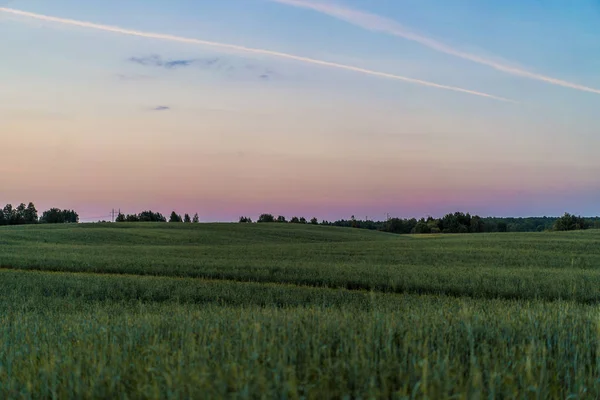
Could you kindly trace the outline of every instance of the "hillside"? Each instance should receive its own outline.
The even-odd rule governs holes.
[[[109,223],[89,223],[85,224],[27,225],[11,227],[0,227],[0,240],[16,244],[28,242],[41,242],[62,245],[144,245],[148,246],[191,245],[236,245],[294,243],[339,242],[383,240],[398,237],[383,233],[364,230],[293,224],[234,224],[230,223],[210,224],[128,223],[113,224]]]
[[[469,392],[469,397],[510,397],[526,391],[540,398],[565,398],[579,394],[599,397],[597,353],[599,354],[597,307],[600,295],[600,232],[449,235],[394,235],[355,229],[300,225],[178,224],[85,224],[0,227],[0,338],[0,398],[117,398],[134,393],[140,398],[165,399],[194,398],[256,398],[256,392],[270,398],[446,398]]]
[[[0,268],[165,276],[296,284],[311,286],[374,290],[386,292],[406,292],[516,298],[574,298],[584,301],[600,300],[600,231],[560,233],[486,234],[470,235],[394,235],[357,229],[302,225],[280,224],[82,224],[78,225],[46,225],[0,228]],[[581,290],[573,292],[573,284]]]

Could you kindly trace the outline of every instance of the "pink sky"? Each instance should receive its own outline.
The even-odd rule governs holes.
[[[231,221],[244,214],[254,217],[263,212],[330,219],[367,216],[377,219],[388,213],[401,216],[437,215],[458,210],[488,215],[600,214],[600,136],[596,117],[600,96],[520,78],[396,38],[384,39],[369,31],[345,30],[352,45],[328,35],[311,39],[312,46],[286,38],[283,24],[274,35],[260,30],[263,25],[232,24],[231,31],[223,32],[206,18],[205,24],[179,29],[177,17],[162,18],[148,10],[156,19],[129,20],[131,27],[242,44],[254,48],[269,48],[331,62],[469,89],[517,100],[517,104],[336,67],[332,68],[280,57],[129,36],[0,14],[0,35],[14,40],[0,42],[0,131],[2,138],[0,164],[0,203],[36,202],[39,209],[54,207],[77,209],[84,220],[107,218],[112,207],[130,213],[151,209],[162,212],[199,213],[203,221]],[[55,10],[58,16],[126,26],[125,18],[111,20],[111,14],[74,5]],[[53,12],[42,3],[24,0],[23,7],[32,12]],[[301,19],[288,29],[304,30]],[[286,11],[290,16],[299,11],[292,7]],[[169,61],[183,67],[165,67]]]

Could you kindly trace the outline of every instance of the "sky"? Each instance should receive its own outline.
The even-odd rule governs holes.
[[[599,0],[489,0],[127,0],[0,0],[0,204],[33,201],[40,210],[52,207],[77,209],[83,222],[109,218],[112,208],[131,214],[146,210],[199,214],[202,221],[233,221],[244,214],[255,218],[260,212],[332,220],[349,217],[383,219],[387,214],[403,217],[438,216],[458,210],[486,216],[533,216],[571,214],[600,215],[600,127],[597,116],[600,103],[600,8]]]

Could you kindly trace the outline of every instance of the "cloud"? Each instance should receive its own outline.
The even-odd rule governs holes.
[[[205,59],[198,59],[195,61],[205,66],[209,67],[216,66],[220,66],[218,65],[223,63],[223,62],[222,58],[209,58]]]
[[[264,80],[270,80],[276,77],[279,77],[279,74],[269,69],[265,69],[263,73],[258,76],[259,79]]]
[[[129,60],[134,63],[146,66],[161,66],[165,65],[161,57],[157,55],[150,55],[152,56],[142,57],[131,57]]]
[[[252,77],[262,80],[266,80],[276,77],[281,77],[281,75],[276,73],[272,70],[264,67],[252,64],[245,64],[238,65],[234,62],[222,57],[187,59],[166,60],[159,55],[151,55],[140,57],[131,57],[128,61],[144,66],[156,67],[168,69],[174,69],[182,67],[195,67],[207,69],[212,69],[227,73],[231,73],[237,70],[241,74],[245,71],[251,71]]]
[[[196,62],[196,60],[190,60],[182,59],[165,61],[161,56],[157,55],[151,55],[143,57],[131,57],[128,61],[145,66],[163,67],[168,69],[172,69],[180,67],[186,67],[190,66]]]
[[[180,67],[186,67],[192,65],[194,62],[194,60],[172,60],[174,61],[169,61],[164,64],[165,67],[170,69]]]
[[[159,55],[147,55],[149,56],[137,57],[131,57],[129,61],[143,66],[162,67],[168,69],[173,69],[181,67],[189,67],[198,64],[203,65],[210,66],[218,62],[220,58],[204,59],[185,59],[165,60]]]
[[[247,47],[236,45],[183,37],[166,34],[133,30],[119,27],[100,24],[39,14],[13,9],[0,7],[0,12],[27,18],[54,23],[79,27],[132,36],[212,47],[226,51],[267,56],[290,60],[335,69],[349,71],[371,76],[406,82],[429,87],[463,93],[505,102],[516,102],[509,99],[478,91],[426,81],[374,70],[338,63],[321,60],[265,49]]]
[[[167,106],[158,106],[153,109],[155,111],[166,111],[171,110],[171,108]]]
[[[477,55],[462,51],[425,36],[416,33],[392,19],[330,3],[324,3],[311,0],[269,0],[278,3],[313,10],[345,21],[368,30],[385,33],[412,41],[437,51],[493,68],[508,74],[581,91],[600,94],[600,89],[593,88],[528,71]]]

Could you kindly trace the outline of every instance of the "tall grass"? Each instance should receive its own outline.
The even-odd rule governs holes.
[[[125,224],[121,225],[88,225],[73,227],[23,227],[19,229],[0,229],[0,268],[35,269],[53,271],[166,276],[293,284],[402,293],[440,294],[489,298],[567,300],[593,303],[600,300],[600,231],[565,233],[494,234],[430,236],[402,236],[340,228],[278,225],[220,225]]]
[[[263,301],[260,290],[238,288],[236,305],[174,301],[157,302],[146,300],[143,290],[154,291],[151,280],[146,281],[138,300],[85,297],[85,293],[110,291],[110,279],[88,277],[92,290],[82,287],[81,277],[60,276],[74,286],[73,296],[60,296],[60,281],[50,276],[47,294],[26,292],[0,299],[0,398],[225,398],[360,398],[379,397],[446,398],[450,396],[508,398],[518,397],[565,398],[571,395],[598,397],[598,307],[565,302],[522,302],[429,296],[349,294],[350,298],[361,295],[369,307],[358,307],[351,301],[331,307],[319,304],[326,296],[309,298],[303,306],[282,305],[278,299]],[[30,278],[24,274],[10,279],[26,281]],[[204,295],[220,291],[207,286]],[[308,292],[328,290],[305,288]]]
[[[26,227],[0,229],[0,299],[0,398],[49,399],[87,398],[168,399],[197,398],[428,398],[600,398],[600,307],[599,232],[422,237],[398,236],[323,227],[208,225],[146,225],[126,226]]]

